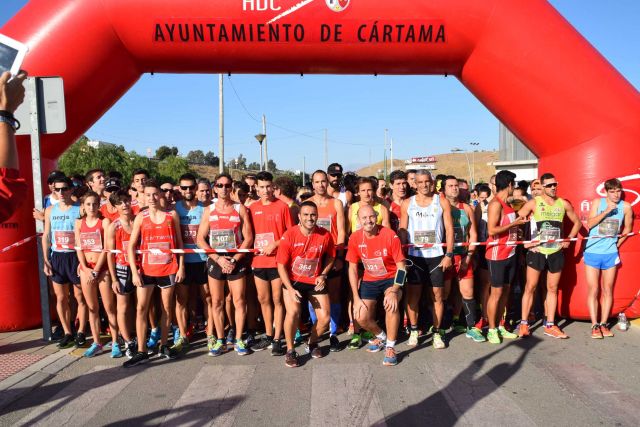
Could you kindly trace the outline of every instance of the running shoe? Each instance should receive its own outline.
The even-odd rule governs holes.
[[[324,357],[323,356],[323,354],[320,348],[317,343],[309,345],[309,347],[310,353],[312,358],[316,359]]]
[[[249,348],[250,348],[256,343],[254,335],[252,332],[248,332],[250,333],[247,333],[246,338],[244,341],[246,346]]]
[[[189,345],[189,340],[185,337],[180,336],[176,341],[175,339],[173,346],[171,346],[171,350],[176,353],[181,353],[182,351],[187,349]]]
[[[217,341],[215,336],[213,335],[211,335],[207,337],[207,347],[209,351],[215,346],[216,342]]]
[[[554,325],[544,327],[544,334],[551,337],[559,339],[565,339],[569,338],[558,326],[554,324]]]
[[[500,336],[497,329],[493,328],[495,329],[489,329],[487,335],[487,340],[492,344],[500,344],[501,342]]]
[[[265,336],[261,338],[254,344],[250,347],[252,351],[257,352],[267,349],[271,344],[272,340],[269,338]]]
[[[347,335],[350,336],[354,335],[355,333],[354,325],[353,322],[350,322],[349,325],[347,332]]]
[[[356,350],[360,348],[362,345],[362,338],[360,334],[356,333],[354,333],[348,345],[348,349],[352,350]]]
[[[434,331],[433,338],[433,347],[436,349],[445,349],[446,345],[444,341],[444,330],[440,329],[441,330]]]
[[[61,340],[64,336],[64,330],[61,326],[57,325],[53,330],[51,335],[50,340],[56,342]]]
[[[481,330],[487,329],[488,327],[488,321],[484,318],[480,318],[476,324],[476,327]]]
[[[103,348],[103,346],[99,344],[94,342],[85,352],[83,355],[85,357],[90,358],[95,356],[102,352]]]
[[[245,343],[241,340],[238,340],[235,344],[234,349],[237,354],[237,355],[242,356],[248,355],[249,353]]]
[[[600,329],[602,333],[603,337],[614,337],[614,333],[605,325],[607,324],[600,324]]]
[[[374,353],[381,351],[385,348],[385,343],[380,339],[376,337],[374,340],[370,341],[366,349],[367,352]]]
[[[596,324],[592,326],[591,331],[591,338],[594,339],[602,339],[604,338],[600,325]]]
[[[163,357],[167,359],[174,359],[176,358],[178,354],[170,347],[166,345],[160,345],[159,352],[162,358]]]
[[[330,351],[333,352],[337,352],[341,351],[340,341],[336,335],[331,335],[329,340],[330,342]]]
[[[154,328],[156,329],[152,329],[148,339],[147,344],[148,354],[153,354],[161,338],[160,328]]]
[[[459,318],[454,318],[452,324],[452,330],[457,333],[464,333],[468,330],[466,324],[462,323]]]
[[[82,332],[78,332],[75,339],[75,343],[76,347],[81,347],[85,345],[86,343],[86,335]]]
[[[273,340],[272,344],[271,353],[272,356],[281,356],[285,355],[286,351],[285,346],[284,348],[280,340]]]
[[[191,339],[195,334],[196,333],[195,326],[192,322],[188,327],[186,332],[186,336],[188,340],[192,340]]]
[[[208,355],[214,357],[222,355],[226,350],[226,346],[223,340],[216,340],[216,341],[212,348],[209,350]]]
[[[365,341],[366,339],[367,342],[373,340],[375,337],[376,336],[372,333],[368,331],[364,331],[361,335],[363,341]]]
[[[289,350],[285,355],[285,364],[287,367],[294,368],[299,366],[297,354],[294,350]]]
[[[514,339],[518,338],[518,334],[509,331],[502,325],[498,327],[498,334],[504,339]]]
[[[518,330],[518,336],[522,338],[532,335],[531,334],[529,327],[529,324],[519,323]]]
[[[385,352],[385,356],[382,363],[385,366],[394,366],[398,364],[396,353],[394,348],[392,347],[386,347]]]
[[[124,368],[129,368],[148,361],[149,355],[145,352],[137,352],[137,351],[133,354],[132,358],[124,362],[123,365]]]
[[[58,344],[57,345],[58,348],[62,349],[72,347],[74,344],[74,339],[72,335],[70,334],[65,334]]]
[[[126,349],[125,354],[128,359],[132,359],[133,355],[137,352],[137,345],[138,344],[133,341],[131,341],[126,343]]]
[[[110,357],[113,358],[118,358],[123,357],[123,354],[120,348],[119,344],[114,342],[111,346],[111,353]]]
[[[303,340],[302,335],[299,329],[297,329],[296,332],[294,339],[294,341],[295,345],[299,345]]]
[[[480,329],[479,329],[475,327],[471,327],[473,328],[468,328],[466,332],[466,337],[471,339],[475,342],[485,342],[486,340]]]
[[[417,346],[418,344],[419,332],[416,330],[412,330],[410,333],[409,339],[407,343],[408,346],[413,347]]]
[[[230,328],[227,334],[226,339],[226,344],[229,346],[233,346],[235,342],[235,330],[232,328]]]
[[[176,326],[172,324],[171,326],[173,333],[173,340],[174,342],[178,340],[180,336],[180,332],[179,327]]]

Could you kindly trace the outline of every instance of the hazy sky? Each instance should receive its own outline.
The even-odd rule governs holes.
[[[275,160],[279,168],[301,169],[304,155],[308,171],[324,165],[323,129],[328,129],[330,161],[338,161],[349,167],[357,166],[382,159],[385,127],[394,142],[394,158],[403,158],[447,152],[453,147],[469,148],[469,141],[480,142],[480,149],[496,149],[498,145],[498,121],[455,78],[438,76],[377,76],[285,75],[233,75],[225,78],[225,111],[226,161],[242,152],[250,161],[259,161],[259,149],[253,135],[261,131],[260,115],[266,114],[269,139],[269,157]],[[182,154],[195,149],[218,152],[218,75],[146,75],[87,132],[88,137],[121,144],[144,155],[148,147],[154,151],[160,145],[178,146]],[[636,88],[640,87],[640,1],[636,0],[554,0],[550,1]],[[25,4],[26,0],[0,0],[0,24],[4,23]],[[188,106],[180,115],[187,125],[170,126],[176,105]]]

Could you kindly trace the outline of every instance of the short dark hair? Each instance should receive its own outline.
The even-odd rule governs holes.
[[[211,183],[209,179],[204,177],[202,178],[197,179],[197,184],[204,184],[208,186],[209,187],[211,187]]]
[[[108,178],[115,178],[121,180],[123,179],[123,175],[121,172],[112,170],[108,172]]]
[[[148,179],[149,177],[149,173],[146,169],[140,168],[139,169],[135,169],[132,174],[132,177],[136,175],[139,175],[144,174]]]
[[[53,184],[56,178],[60,177],[61,176],[66,176],[63,171],[58,170],[54,170],[50,172],[47,179],[47,183],[49,184]],[[84,182],[84,178],[83,176],[83,180]]]
[[[622,189],[622,184],[620,180],[616,178],[607,179],[604,183],[605,190],[607,191],[615,189]]]
[[[256,176],[256,180],[259,181],[266,181],[273,182],[273,176],[270,172],[266,171],[260,171]]]
[[[483,192],[487,193],[487,195],[489,195],[491,194],[491,190],[489,186],[486,184],[483,183],[478,185],[477,184],[476,189],[477,193],[479,194]]]
[[[88,191],[80,197],[80,202],[83,203],[84,203],[85,200],[90,197],[95,197],[100,203],[100,195],[93,191],[90,190]]]
[[[297,187],[294,181],[289,177],[285,176],[281,176],[275,179],[274,184],[285,196],[291,199],[294,199],[296,195]]]
[[[127,200],[131,201],[131,197],[129,194],[127,190],[118,190],[110,195],[109,197],[109,201],[111,205],[116,206],[123,202]]]
[[[197,181],[196,176],[191,173],[185,173],[180,176],[178,182],[185,180],[186,181],[193,181],[195,184]]]
[[[317,212],[317,204],[310,200],[306,200],[300,204],[300,209],[301,211],[303,207],[308,206],[314,208]]]
[[[393,184],[395,180],[403,179],[407,180],[407,173],[401,170],[395,170],[390,174],[389,179],[390,183]]]
[[[415,174],[417,173],[417,169],[409,169],[406,171],[407,177],[410,174]]]
[[[152,179],[148,179],[145,181],[144,188],[154,188],[159,189],[160,186],[159,185],[156,180]]]
[[[314,171],[311,176],[311,179],[312,183],[316,174],[321,174],[325,176],[325,178],[327,177],[327,173],[323,170],[317,169],[319,170]]]
[[[88,181],[93,181],[93,175],[96,173],[100,172],[105,175],[105,171],[103,169],[99,168],[94,168],[96,169],[92,169],[86,172],[85,176],[85,180]]]
[[[70,187],[72,186],[72,183],[70,178],[64,175],[59,175],[54,178],[52,184],[59,183],[63,183]]]
[[[246,193],[248,193],[250,192],[250,188],[248,184],[246,182],[242,181],[233,181],[233,191],[241,190]]]
[[[556,177],[551,173],[547,173],[549,172],[542,174],[540,178],[541,183],[546,180],[550,179],[554,179]]]
[[[448,175],[444,176],[443,174],[442,180],[443,184],[446,184],[446,181],[451,180],[455,180],[458,184],[459,182],[459,181],[455,176],[451,175]]]
[[[510,185],[515,183],[516,174],[508,170],[501,170],[496,174],[495,183],[496,187],[496,191],[500,191],[506,189]]]

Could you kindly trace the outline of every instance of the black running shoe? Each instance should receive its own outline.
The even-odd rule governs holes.
[[[250,347],[252,351],[257,352],[264,350],[269,347],[272,343],[272,340],[264,336],[258,340]]]
[[[293,350],[291,350],[286,353],[285,358],[285,364],[287,367],[294,368],[299,366],[298,358],[297,357],[297,353]]]
[[[78,332],[75,339],[75,344],[77,347],[81,347],[85,345],[86,343],[86,337],[84,333],[82,332]]]
[[[282,345],[281,341],[279,340],[274,340],[272,345],[271,354],[273,356],[281,356],[285,355],[286,351],[286,350]]]
[[[166,345],[161,345],[160,348],[159,352],[160,356],[169,359],[174,359],[177,357],[177,353],[173,349]]]
[[[132,358],[124,362],[122,366],[125,368],[129,368],[148,361],[149,357],[146,352],[140,352],[136,351],[133,355]]]
[[[337,352],[341,351],[340,341],[336,335],[331,335],[330,338],[330,351],[333,352]]]
[[[51,335],[50,340],[56,342],[61,340],[64,336],[64,330],[61,326],[57,325],[53,330]]]
[[[74,340],[72,335],[70,334],[65,334],[58,344],[56,345],[61,349],[68,348],[74,345]]]

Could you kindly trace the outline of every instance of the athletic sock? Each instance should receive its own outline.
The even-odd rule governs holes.
[[[377,338],[384,342],[385,341],[387,340],[387,336],[385,332],[383,331],[380,332],[382,333],[377,334],[376,337]]]
[[[476,322],[475,318],[476,310],[476,303],[475,299],[464,299],[464,297],[462,301],[463,305],[463,309],[465,314],[465,319],[467,327],[471,328],[475,327]]]
[[[547,321],[545,325],[545,327],[550,328],[554,326],[554,322],[553,321],[551,322]]]
[[[395,340],[391,341],[393,340],[387,340],[386,343],[386,347],[394,348],[395,346],[396,341]]]
[[[312,324],[316,324],[317,322],[317,317],[314,309],[311,303],[309,302],[308,301],[308,306],[310,318]]]
[[[412,331],[416,331],[418,330],[418,326],[416,325],[412,325],[414,324],[410,325],[410,330]]]
[[[524,325],[528,325],[528,320],[522,319],[520,322],[520,324]]]
[[[338,327],[340,320],[342,308],[340,303],[334,303],[330,305],[330,335],[336,335]]]

